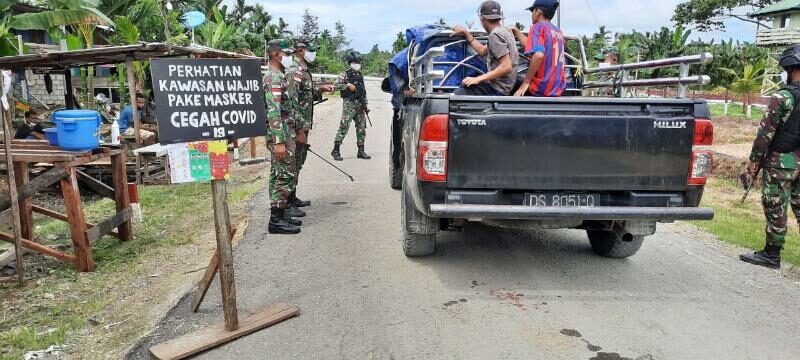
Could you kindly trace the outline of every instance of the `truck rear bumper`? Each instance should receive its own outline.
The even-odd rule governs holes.
[[[431,216],[437,218],[495,219],[516,220],[565,219],[598,220],[650,220],[661,221],[684,220],[711,220],[715,217],[713,209],[707,208],[679,207],[547,207],[538,207],[507,205],[480,205],[458,204],[431,204],[430,209]]]

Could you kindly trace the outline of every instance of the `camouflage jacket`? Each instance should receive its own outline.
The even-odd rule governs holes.
[[[790,91],[785,90],[781,90],[772,95],[766,116],[761,122],[752,149],[750,157],[750,161],[757,161],[761,160],[768,150],[770,144],[776,133],[778,128],[784,125],[788,120],[796,104],[796,100]],[[788,153],[784,154],[773,152],[770,156],[770,158],[765,160],[763,167],[769,168],[786,169],[798,169],[798,150],[793,153]]]
[[[284,144],[286,140],[294,137],[295,129],[294,114],[297,104],[296,84],[288,80],[283,73],[270,68],[266,72],[264,79],[265,97],[267,108],[267,120],[269,125],[267,133],[268,140],[276,144]]]
[[[313,112],[315,95],[316,91],[311,73],[308,69],[303,67],[295,61],[295,65],[291,68],[287,70],[287,77],[290,77],[298,83],[298,107],[297,112],[298,128],[309,129],[313,128]]]
[[[345,71],[340,74],[339,75],[335,83],[334,84],[334,90],[337,91],[341,91],[346,89],[348,84],[348,79],[347,72]],[[363,98],[364,106],[368,106],[368,101],[366,96]],[[359,101],[357,100],[343,100],[346,101]]]

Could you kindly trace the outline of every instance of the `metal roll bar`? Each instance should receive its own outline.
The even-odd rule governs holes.
[[[692,64],[703,64],[711,62],[714,59],[712,53],[704,53],[702,54],[655,60],[605,67],[590,68],[586,70],[587,74],[610,73],[617,73],[621,72],[621,77],[618,81],[608,82],[591,82],[584,84],[584,88],[593,88],[612,87],[619,86],[622,94],[626,94],[625,87],[678,85],[678,98],[684,98],[688,96],[688,89],[690,85],[707,85],[711,79],[707,76],[689,76],[689,69]],[[651,69],[667,67],[679,66],[680,70],[679,77],[651,79],[630,80],[630,71],[642,69]]]

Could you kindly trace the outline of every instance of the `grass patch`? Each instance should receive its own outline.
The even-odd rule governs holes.
[[[137,278],[147,277],[137,265],[143,257],[163,256],[167,249],[196,241],[201,234],[213,231],[213,215],[209,184],[186,184],[182,185],[141,187],[139,193],[145,219],[144,223],[135,226],[133,241],[123,243],[112,237],[103,237],[92,246],[96,268],[95,273],[77,274],[72,266],[38,255],[26,257],[27,279],[25,288],[19,289],[12,285],[0,286],[0,352],[0,359],[21,359],[26,351],[45,349],[52,345],[68,344],[70,334],[87,326],[91,319],[116,300],[116,288],[129,284]],[[53,220],[43,220],[36,223],[36,236],[45,244],[71,244],[68,227],[65,223]],[[246,202],[264,186],[263,181],[243,181],[237,184],[235,180],[228,183],[230,205]],[[111,199],[85,204],[86,221],[97,222],[114,213],[115,205]],[[45,269],[37,273],[36,268]],[[54,237],[58,240],[46,241]]]
[[[743,110],[741,105],[737,104],[729,104],[727,117],[739,118],[746,119],[746,114]],[[714,104],[710,104],[710,108],[711,114],[713,118],[717,118],[725,116],[724,111],[724,104],[712,103]],[[752,121],[760,121],[764,117],[766,113],[764,109],[760,107],[754,106],[752,108]]]
[[[715,178],[708,183],[701,206],[714,208],[716,218],[712,221],[705,221],[691,222],[696,226],[713,234],[723,241],[740,246],[756,250],[763,249],[765,242],[765,221],[760,201],[759,189],[754,189],[746,204],[741,204],[742,191],[733,181]],[[800,265],[800,240],[796,222],[789,220],[789,231],[784,251],[782,255],[782,260],[795,265]]]

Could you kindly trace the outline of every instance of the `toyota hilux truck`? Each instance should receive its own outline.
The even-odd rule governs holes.
[[[442,231],[458,231],[468,222],[480,222],[491,226],[525,229],[551,229],[568,228],[585,230],[592,248],[599,256],[623,258],[636,254],[647,236],[656,233],[657,224],[679,220],[712,220],[713,209],[699,207],[712,162],[713,127],[707,101],[686,98],[687,86],[708,82],[706,76],[689,76],[689,65],[710,61],[711,55],[705,54],[626,65],[613,68],[588,68],[580,38],[572,37],[580,54],[568,54],[569,85],[565,96],[554,98],[457,96],[451,93],[461,79],[452,80],[452,76],[471,76],[484,70],[470,63],[476,56],[465,41],[450,37],[450,32],[443,30],[408,48],[408,79],[416,95],[405,97],[392,147],[400,161],[392,162],[390,170],[400,182],[403,250],[407,256],[428,256],[435,252],[437,234]],[[673,85],[678,88],[679,98],[591,97],[589,89],[612,86],[625,95],[637,86]],[[631,79],[634,70],[657,67],[678,67],[678,77],[655,79]],[[618,79],[605,83],[589,83],[584,75],[614,71]],[[520,58],[520,75],[525,73],[527,59]],[[485,41],[485,34],[475,33],[476,37]],[[453,61],[454,54],[465,60]]]

